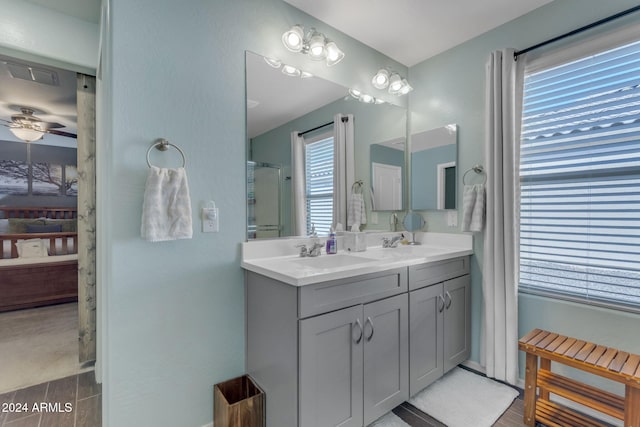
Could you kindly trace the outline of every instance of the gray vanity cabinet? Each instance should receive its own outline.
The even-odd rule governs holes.
[[[470,354],[470,294],[469,257],[455,259],[409,267],[409,310],[410,314],[409,327],[410,352],[409,361],[409,378],[410,396],[414,395],[442,376],[448,371],[468,358]]]
[[[381,300],[306,319],[300,320],[300,425],[317,427],[330,426],[346,427],[367,425],[397,406],[408,398],[408,339],[407,322],[408,302],[406,293]]]
[[[301,427],[362,426],[370,423],[407,399],[409,394],[408,375],[408,294],[407,267],[297,287],[248,271],[246,275],[247,353],[247,372],[265,390],[267,427],[297,426]]]

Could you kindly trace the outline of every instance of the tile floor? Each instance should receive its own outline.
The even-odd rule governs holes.
[[[93,370],[79,374],[48,382],[0,395],[0,427],[101,427],[101,385],[95,383]]]

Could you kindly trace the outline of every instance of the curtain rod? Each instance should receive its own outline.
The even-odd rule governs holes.
[[[330,122],[326,123],[311,129],[307,130],[303,132],[299,132],[298,135],[299,136],[309,133],[327,126],[332,125],[334,124],[334,120]],[[343,116],[341,119],[343,123],[348,121],[348,117],[347,116]]]
[[[514,57],[516,60],[518,56],[560,40],[574,35],[609,22],[627,15],[640,10],[640,5],[639,5],[623,11],[579,28],[569,32],[537,44],[529,47],[525,49],[514,52]]]

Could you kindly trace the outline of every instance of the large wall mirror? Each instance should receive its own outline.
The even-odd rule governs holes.
[[[332,123],[337,115],[352,117],[353,135],[353,153],[347,161],[347,169],[352,170],[352,179],[362,183],[358,190],[362,192],[366,208],[366,215],[370,215],[372,199],[371,147],[375,145],[387,146],[395,144],[392,149],[394,157],[403,149],[406,136],[406,109],[389,103],[378,104],[361,102],[349,94],[349,89],[321,78],[310,76],[288,69],[289,74],[282,72],[286,65],[265,58],[258,54],[246,51],[247,125],[248,144],[247,149],[247,239],[273,238],[308,234],[309,227],[302,232],[293,224],[299,224],[300,210],[294,212],[294,188],[299,169],[292,166],[292,132],[304,133],[305,144],[315,142],[315,154],[309,149],[307,155],[315,155],[315,161],[321,161],[320,150],[323,141],[333,133]],[[327,202],[329,198],[323,199],[323,191],[331,192],[330,183],[322,187],[320,178],[316,181],[305,177],[307,183],[316,183],[305,187],[306,191],[316,191],[307,200],[307,207]],[[326,231],[326,218],[315,217],[314,224],[320,236]],[[383,152],[374,154],[378,164],[393,163]],[[406,179],[403,165],[400,169],[400,195]],[[346,217],[348,190],[344,200],[338,204]],[[400,205],[404,209],[404,202],[401,196]]]
[[[411,206],[413,210],[443,210],[456,209],[457,167],[457,124],[449,124],[445,126],[417,133],[411,135],[411,177],[410,181],[411,195]]]

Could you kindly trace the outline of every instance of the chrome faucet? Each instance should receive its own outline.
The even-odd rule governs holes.
[[[316,241],[311,244],[311,247],[308,248],[306,244],[296,245],[300,250],[299,257],[316,257],[321,255],[321,251],[323,244],[317,241]]]
[[[401,233],[400,235],[395,236],[391,239],[387,237],[382,238],[382,247],[385,248],[396,248],[399,242],[403,237]]]
[[[312,223],[310,232],[309,237],[317,237],[317,233],[315,228],[315,224],[313,223]]]

